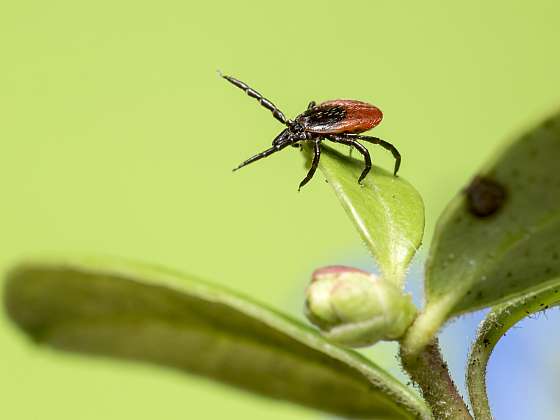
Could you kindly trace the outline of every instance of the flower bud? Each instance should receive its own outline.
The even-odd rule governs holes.
[[[311,284],[307,287],[305,311],[307,318],[320,329],[327,338],[347,346],[356,347],[371,345],[380,340],[393,340],[401,337],[412,322],[416,314],[416,308],[412,302],[411,296],[393,284],[373,274],[350,267],[338,266],[320,268],[313,273]]]

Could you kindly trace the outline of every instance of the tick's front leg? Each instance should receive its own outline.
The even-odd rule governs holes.
[[[314,175],[318,166],[321,152],[320,145],[321,139],[316,139],[313,144],[314,146],[314,154],[311,166],[305,178],[301,182],[298,187],[298,191],[300,191],[302,187],[310,181]]]

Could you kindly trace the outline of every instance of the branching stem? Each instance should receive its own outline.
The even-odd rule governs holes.
[[[440,420],[448,419],[459,420],[474,420],[450,376],[448,369],[447,364],[443,359],[436,339],[426,346],[419,353],[413,353],[405,346],[401,344],[400,351],[400,357],[402,362],[403,368],[407,371],[411,378],[420,388],[424,398],[431,408],[435,419]]]

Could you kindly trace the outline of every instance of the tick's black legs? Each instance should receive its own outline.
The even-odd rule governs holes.
[[[391,144],[379,138],[346,133],[338,134],[329,134],[319,135],[302,131],[295,133],[288,128],[284,130],[274,139],[272,147],[260,153],[253,156],[242,163],[233,170],[235,171],[258,160],[262,159],[289,146],[301,147],[303,142],[312,142],[314,154],[310,168],[307,174],[299,185],[298,191],[312,179],[317,169],[321,154],[321,150],[320,145],[322,140],[329,140],[333,142],[346,145],[356,149],[363,156],[364,162],[364,168],[358,179],[360,185],[372,168],[372,163],[370,154],[367,148],[357,140],[367,141],[371,143],[380,145],[391,152],[395,159],[394,175],[396,175],[401,163],[401,157],[397,149]]]
[[[314,146],[314,154],[311,166],[305,178],[301,182],[298,187],[298,191],[306,184],[311,180],[315,173],[319,163],[321,151],[320,146],[321,139],[316,139],[313,144]]]
[[[362,140],[375,144],[377,144],[386,149],[390,151],[395,159],[394,174],[395,176],[399,169],[401,162],[401,156],[395,146],[388,142],[384,140],[380,139],[376,137],[365,136],[359,135],[347,134],[343,136],[349,139],[353,139]]]
[[[361,184],[362,180],[364,179],[371,169],[372,165],[370,155],[368,150],[364,146],[357,142],[353,141],[353,146],[363,155],[365,163],[365,167],[360,176],[357,182]]]
[[[343,144],[348,145],[357,149],[361,153],[364,158],[365,167],[360,176],[357,183],[360,183],[364,179],[371,169],[372,166],[371,159],[369,152],[365,147],[356,141],[343,135],[333,135],[326,137],[331,141]]]
[[[243,82],[230,76],[223,75],[219,72],[220,76],[227,80],[235,86],[241,89],[251,97],[257,99],[262,106],[267,109],[271,111],[274,117],[283,124],[286,125],[288,124],[287,120],[284,114],[269,100],[263,97],[260,93],[253,89]]]
[[[315,107],[316,106],[316,102],[315,101],[311,101],[308,105],[308,108],[306,109],[310,109]]]
[[[232,170],[235,171],[249,164],[266,157],[280,150],[281,150],[289,144],[285,144],[285,145],[278,147],[279,146],[274,146],[248,159],[242,163],[237,167]]]

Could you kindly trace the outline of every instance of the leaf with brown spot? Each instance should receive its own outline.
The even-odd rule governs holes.
[[[407,342],[418,349],[430,340],[444,322],[451,317],[503,302],[527,294],[560,276],[560,169],[560,113],[520,136],[506,147],[477,173],[478,179],[485,179],[486,188],[477,198],[484,211],[497,204],[494,214],[483,217],[472,211],[472,187],[459,193],[450,203],[439,219],[434,236],[427,265],[425,285],[427,305],[411,330]],[[504,195],[498,194],[498,189],[503,189]]]

